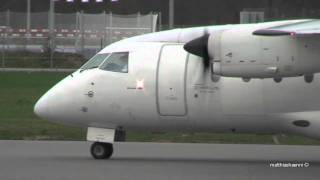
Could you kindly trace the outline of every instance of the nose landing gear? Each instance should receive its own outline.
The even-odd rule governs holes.
[[[91,146],[90,151],[92,156],[96,159],[108,159],[112,156],[113,152],[113,145],[110,143],[104,143],[98,142],[94,142]]]
[[[94,142],[91,146],[90,151],[92,156],[96,159],[108,159],[112,156],[113,152],[113,143],[116,142],[124,142],[126,138],[126,134],[125,129],[124,131],[122,127],[120,127],[116,129],[108,129],[102,128],[88,127],[87,136],[87,141]]]

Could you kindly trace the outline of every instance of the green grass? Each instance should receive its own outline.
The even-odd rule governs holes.
[[[4,59],[4,66],[8,68],[49,68],[50,66],[50,54],[48,53],[39,53],[27,52],[21,51],[23,52],[6,52],[2,55],[0,51],[0,61],[2,66],[2,62]],[[69,53],[61,53],[55,52],[53,56],[53,67],[56,68],[77,68],[81,66],[87,59],[80,55]]]
[[[0,75],[0,139],[13,140],[85,140],[86,133],[85,129],[70,127],[51,123],[40,119],[33,114],[33,107],[37,99],[61,79],[68,74],[62,73],[33,73],[11,72],[2,72]],[[263,144],[273,144],[272,135],[232,134],[190,133],[169,133],[157,134],[141,132],[128,132],[127,141],[154,142],[169,142],[192,143],[210,143]],[[282,136],[278,138],[282,144],[292,144],[311,145],[319,145],[320,141],[296,136]]]
[[[61,73],[9,73],[0,73],[0,113],[0,139],[55,139],[78,140],[82,140],[85,136],[85,132],[83,129],[66,127],[65,126],[53,124],[42,120],[36,117],[33,112],[33,107],[37,99],[67,74]]]
[[[128,132],[128,141],[152,142],[167,142],[190,143],[209,143],[232,144],[274,144],[273,135],[268,135],[246,134],[219,133],[169,133],[157,134],[138,132]],[[285,136],[283,135],[278,137],[280,144],[285,145],[320,145],[320,141],[318,140],[297,136]]]

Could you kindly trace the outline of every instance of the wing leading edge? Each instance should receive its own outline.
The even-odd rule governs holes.
[[[253,32],[253,35],[264,36],[286,36],[290,35],[295,36],[301,36],[316,35],[320,35],[320,20],[306,20],[306,21],[295,23],[294,23],[287,25],[273,27],[265,29],[261,29]]]

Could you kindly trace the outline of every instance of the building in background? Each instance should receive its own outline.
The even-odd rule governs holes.
[[[242,24],[255,23],[264,22],[265,20],[265,10],[263,9],[244,9],[244,10],[240,12],[240,23]]]

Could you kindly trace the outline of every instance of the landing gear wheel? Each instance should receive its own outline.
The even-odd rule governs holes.
[[[91,147],[90,152],[91,150],[91,155],[96,159],[108,159],[112,156],[113,152],[113,145],[110,143],[106,143],[96,142],[92,144]]]

